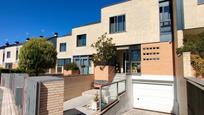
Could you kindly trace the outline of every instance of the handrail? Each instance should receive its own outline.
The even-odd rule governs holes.
[[[126,79],[118,81],[116,81],[111,83],[105,84],[104,84],[100,87],[107,86],[121,82],[126,81]]]
[[[204,91],[204,80],[201,80],[197,78],[191,77],[185,77],[186,80],[190,83],[194,85]]]
[[[124,80],[122,80],[107,84],[101,86],[100,89],[100,95],[99,106],[99,110],[102,111],[108,107],[113,103],[116,101],[120,100],[119,99],[118,97],[125,92],[126,92],[127,88],[126,87],[126,79]],[[106,92],[105,95],[103,95],[103,91],[102,91],[104,87],[106,87],[109,86],[111,86],[109,87],[108,87],[108,92],[109,90],[109,93],[112,93],[113,95],[110,94],[108,96],[108,98],[112,98],[111,97],[114,99],[109,102],[108,100],[108,102],[104,101],[104,97],[103,96],[105,96],[106,99],[107,97]],[[109,88],[110,88],[111,88],[114,83],[114,85],[116,84],[115,88],[116,88],[113,92],[110,92],[110,90]],[[119,92],[119,89],[121,89],[120,85],[121,87],[120,83],[123,83],[124,81],[124,88],[122,84],[122,91]],[[106,90],[107,88],[105,88]],[[114,91],[116,90],[116,92]],[[105,102],[105,106],[104,104]],[[114,93],[115,92],[115,95]]]

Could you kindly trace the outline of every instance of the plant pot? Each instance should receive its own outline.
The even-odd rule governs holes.
[[[99,66],[95,66],[94,71],[94,75],[95,79],[93,80],[104,80],[109,82],[113,82],[112,81],[115,75],[115,67],[113,66],[103,66],[97,65]]]
[[[99,107],[99,101],[92,101],[91,104],[91,108],[93,111],[97,111]]]
[[[65,75],[63,76],[75,75],[79,75],[80,73],[80,71],[78,70],[64,70],[63,74]]]

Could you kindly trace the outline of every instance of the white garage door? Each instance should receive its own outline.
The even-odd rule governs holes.
[[[150,80],[133,80],[133,89],[134,103],[134,107],[137,108],[150,110],[163,112],[172,113],[174,100],[174,88],[173,83],[172,81],[168,81]]]

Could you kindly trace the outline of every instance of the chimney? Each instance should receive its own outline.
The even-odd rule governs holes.
[[[19,41],[15,41],[15,44],[19,44]]]
[[[11,45],[7,42],[4,44],[7,46]]]
[[[26,41],[29,41],[30,39],[31,38],[27,38]]]
[[[56,31],[54,34],[54,37],[58,37],[58,33]]]

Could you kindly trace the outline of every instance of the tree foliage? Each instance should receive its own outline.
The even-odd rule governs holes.
[[[19,59],[19,67],[29,73],[34,73],[35,75],[39,75],[39,73],[43,73],[46,70],[55,66],[56,65],[57,53],[55,48],[52,43],[43,38],[35,38],[37,39],[32,39],[25,43],[20,50]]]
[[[108,38],[107,35],[107,33],[104,34],[100,37],[98,37],[98,41],[91,45],[91,47],[95,48],[96,49],[96,53],[94,54],[93,55],[93,59],[92,59],[95,65],[112,65],[114,64],[114,60],[116,55],[116,51],[115,44],[112,43],[113,38],[112,40],[112,38]]]
[[[203,33],[197,34],[185,34],[184,37],[184,46],[180,48],[177,49],[177,53],[180,54],[183,52],[191,52],[192,56],[191,57],[191,64],[194,69],[195,69],[196,73],[196,77],[201,76],[203,76],[204,78],[203,74],[204,76],[204,31]]]
[[[204,57],[204,55],[202,55],[204,51],[204,32],[200,34],[188,34],[184,35],[184,46],[180,48],[177,49],[177,52],[178,54],[184,52],[191,52],[192,54],[196,54],[202,56],[200,57]]]

